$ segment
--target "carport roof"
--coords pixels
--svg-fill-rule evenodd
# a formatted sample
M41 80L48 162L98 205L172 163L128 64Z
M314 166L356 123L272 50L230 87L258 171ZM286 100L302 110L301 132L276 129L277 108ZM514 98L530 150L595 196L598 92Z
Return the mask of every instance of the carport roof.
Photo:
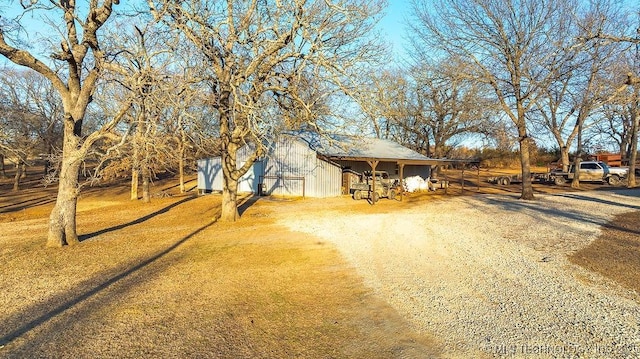
M370 161L395 162L410 165L435 165L459 162L455 160L441 159L436 159L430 158L390 140L343 135L341 134L322 134L306 131L291 133L291 135L304 141L322 157L333 160Z

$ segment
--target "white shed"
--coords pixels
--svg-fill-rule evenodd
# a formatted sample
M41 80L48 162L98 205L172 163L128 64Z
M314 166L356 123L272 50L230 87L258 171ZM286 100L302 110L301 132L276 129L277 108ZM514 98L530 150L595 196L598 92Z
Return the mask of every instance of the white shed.
M446 162L428 158L410 149L388 140L340 135L322 135L306 131L299 131L280 136L270 148L268 154L255 163L251 169L239 180L239 191L268 195L282 195L312 197L334 197L343 194L343 170L349 169L360 172L374 168L387 171L392 178L405 178L412 175L419 175L425 178L430 176L431 165ZM198 190L201 192L222 191L222 180L221 157L198 160ZM238 166L242 166L250 151L249 147L245 145L238 153Z
M316 151L295 136L282 136L271 148L266 156L255 162L251 169L239 180L239 192L250 192L255 194L312 197L334 197L340 195L341 188L342 168L337 164L319 157ZM216 191L222 191L223 179L220 156L198 160L198 189L200 193ZM238 167L242 166L246 158L250 155L248 146L244 146L238 153Z

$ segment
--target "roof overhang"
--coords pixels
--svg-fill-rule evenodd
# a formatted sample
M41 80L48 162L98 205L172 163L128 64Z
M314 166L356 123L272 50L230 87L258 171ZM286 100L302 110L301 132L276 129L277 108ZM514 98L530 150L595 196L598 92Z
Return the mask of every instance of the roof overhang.
M373 161L384 162L390 162L405 165L416 165L433 166L453 164L459 163L463 164L474 163L478 163L478 160L450 159L413 159L391 158L358 157L344 156L328 156L319 154L320 157L333 161L344 161L367 162Z

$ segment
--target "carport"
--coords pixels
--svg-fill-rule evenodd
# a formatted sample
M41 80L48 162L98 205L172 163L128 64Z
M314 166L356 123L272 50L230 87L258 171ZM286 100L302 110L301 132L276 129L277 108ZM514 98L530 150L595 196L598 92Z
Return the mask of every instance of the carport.
M476 163L478 161L470 160L442 159L435 159L427 157L411 149L389 140L374 138L365 138L345 136L332 137L332 143L321 137L313 137L314 142L313 146L317 152L319 157L332 162L340 164L343 168L347 168L348 164L359 163L367 164L367 169L371 170L373 179L380 163L393 163L397 168L399 179L404 180L405 170L405 166L421 166L428 168L429 176L431 171L431 166ZM464 190L464 168L462 170L463 181L462 185ZM400 201L403 197L403 189L400 190ZM375 191L375 182L373 180L372 191Z
M400 179L404 179L404 169L406 165L421 166L431 166L460 164L464 165L468 164L475 164L480 163L476 160L464 160L442 159L433 159L429 158L423 159L394 158L382 157L362 157L340 156L327 156L326 159L336 162L347 161L364 162L368 164L371 170L372 177L375 178L377 166L382 162L395 162L398 167L398 174ZM461 183L462 191L464 191L465 171L463 166L461 172L462 178ZM372 181L372 191L375 192L376 188L376 181ZM404 190L401 185L400 199L402 202ZM444 186L445 192L447 194L447 186ZM479 165L478 167L478 177L479 179Z

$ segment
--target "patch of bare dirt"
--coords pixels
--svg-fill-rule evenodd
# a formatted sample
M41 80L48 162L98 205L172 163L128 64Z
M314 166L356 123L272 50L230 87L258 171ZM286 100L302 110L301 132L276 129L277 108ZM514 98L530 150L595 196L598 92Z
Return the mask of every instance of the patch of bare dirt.
M613 220L604 227L601 235L589 245L569 257L570 261L587 269L601 274L625 287L640 293L640 212L632 212L615 216Z

